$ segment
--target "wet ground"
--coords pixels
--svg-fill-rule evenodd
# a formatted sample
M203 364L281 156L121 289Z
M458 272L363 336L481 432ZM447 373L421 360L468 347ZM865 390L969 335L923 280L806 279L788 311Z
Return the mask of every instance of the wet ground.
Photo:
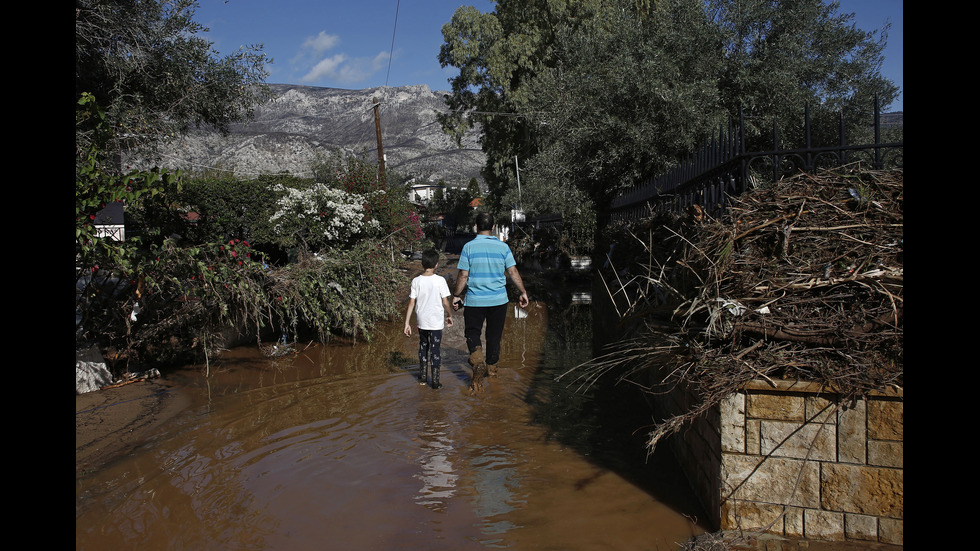
M107 464L93 463L76 475L76 549L138 548L142 550L167 549L583 549L671 550L706 529L698 520L704 518L670 456L646 457L643 447L643 411L620 400L606 404L601 388L578 394L555 377L591 355L589 307L569 306L558 313L533 302L525 319L508 316L499 374L479 396L467 393L470 373L462 340L462 315L444 338L443 389L436 390L416 384L415 338L405 338L398 322L385 327L371 343L334 341L326 345L296 344L301 353L278 360L266 359L254 345L233 350L208 367L194 366L167 375L167 403L180 403L181 413L142 428L145 439L119 444L125 455ZM123 404L109 402L75 416L104 415Z

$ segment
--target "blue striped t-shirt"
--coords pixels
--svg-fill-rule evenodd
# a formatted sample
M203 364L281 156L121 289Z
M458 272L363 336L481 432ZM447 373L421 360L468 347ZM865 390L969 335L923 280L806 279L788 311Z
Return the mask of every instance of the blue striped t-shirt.
M457 269L468 271L467 290L464 300L464 306L473 306L477 307L496 306L508 303L505 270L516 263L509 247L494 236L478 235L463 246Z

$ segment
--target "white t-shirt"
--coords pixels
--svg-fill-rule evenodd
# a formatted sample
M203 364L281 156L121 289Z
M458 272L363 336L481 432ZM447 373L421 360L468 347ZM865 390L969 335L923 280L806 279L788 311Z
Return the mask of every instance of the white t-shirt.
M415 311L417 319L418 328L428 330L442 330L444 326L445 309L442 302L443 298L451 295L446 280L441 276L433 274L428 276L422 275L413 278L411 285L410 298L416 299Z

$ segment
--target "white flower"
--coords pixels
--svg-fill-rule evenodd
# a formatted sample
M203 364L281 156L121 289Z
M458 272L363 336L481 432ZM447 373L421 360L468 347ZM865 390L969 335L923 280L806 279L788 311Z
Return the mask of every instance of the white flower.
M368 226L364 221L364 210L365 196L347 192L318 183L305 190L277 186L276 190L284 193L277 203L277 209L270 219L275 225L275 231L281 235L304 232L310 237L319 236L314 243L320 245L327 245L345 241L362 233L367 227L376 228L379 224L373 219Z

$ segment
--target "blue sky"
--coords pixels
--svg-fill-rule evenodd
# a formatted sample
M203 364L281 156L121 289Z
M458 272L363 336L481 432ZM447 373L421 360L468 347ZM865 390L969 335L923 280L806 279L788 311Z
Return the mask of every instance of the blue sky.
M441 68L437 58L442 39L441 29L460 5L471 5L484 12L493 11L494 3L489 0L200 0L195 20L211 29L206 38L214 43L213 48L222 55L231 54L243 45L262 45L265 53L275 61L269 67L268 82L352 89L427 84L431 90L446 90L455 70ZM841 12L855 14L855 25L866 31L879 30L888 19L892 22L882 72L904 91L902 79L903 60L902 29L903 0L841 0ZM886 111L902 111L903 95Z

